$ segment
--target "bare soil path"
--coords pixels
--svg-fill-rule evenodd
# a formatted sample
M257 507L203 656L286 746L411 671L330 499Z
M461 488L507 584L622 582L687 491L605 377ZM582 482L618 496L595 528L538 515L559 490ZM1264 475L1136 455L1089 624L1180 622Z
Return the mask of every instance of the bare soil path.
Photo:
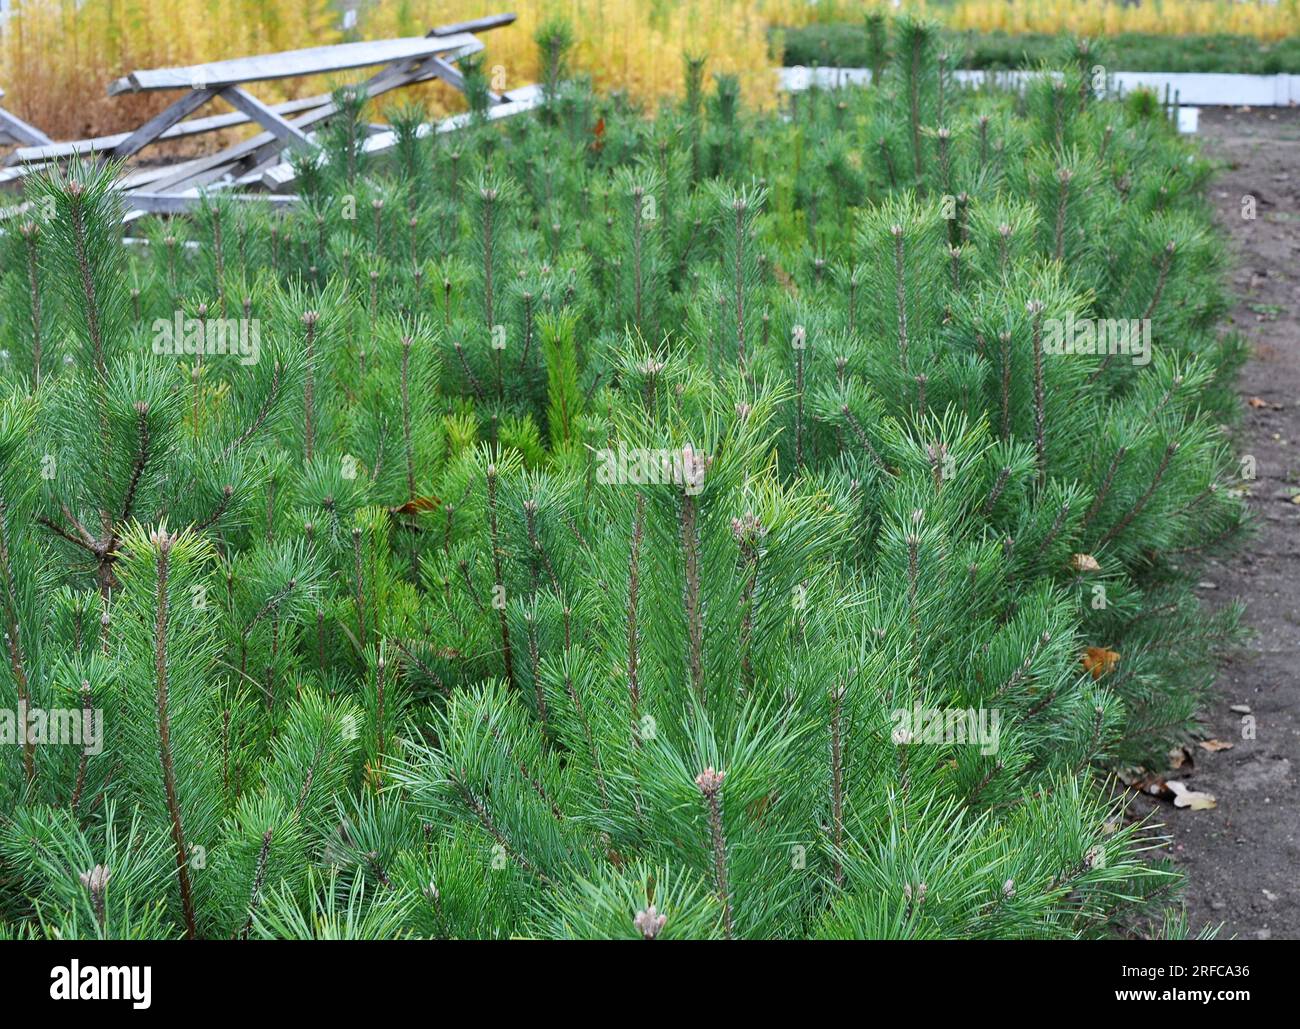
M1187 876L1186 898L1191 929L1222 924L1221 937L1300 939L1300 498L1300 416L1300 111L1293 109L1203 109L1200 130L1208 155L1227 164L1210 189L1218 218L1233 247L1234 326L1245 333L1253 350L1239 385L1244 410L1236 438L1237 453L1254 455L1258 471L1248 501L1258 533L1237 556L1207 566L1198 593L1213 605L1240 598L1256 638L1222 667L1215 699L1202 716L1209 734L1234 746L1212 754L1195 747L1195 770L1178 775L1217 797L1217 809L1206 811L1175 810L1163 803L1157 815L1173 837L1167 853ZM1242 217L1245 196L1256 198L1255 219ZM1137 811L1145 811L1159 803L1141 799Z

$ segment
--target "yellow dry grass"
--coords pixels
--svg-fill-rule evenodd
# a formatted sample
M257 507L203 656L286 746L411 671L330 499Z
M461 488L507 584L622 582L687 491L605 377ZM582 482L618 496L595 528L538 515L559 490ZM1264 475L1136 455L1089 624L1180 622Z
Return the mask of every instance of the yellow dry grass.
M509 86L536 80L538 63L532 37L540 23L557 15L569 18L577 37L574 67L591 75L599 89L623 89L647 103L680 90L683 51L709 53L709 71L738 74L747 102L764 106L774 98L769 28L831 20L858 20L869 7L895 9L895 4L844 0L515 0L363 0L356 29L344 31L339 7L326 0L18 0L19 13L0 28L0 86L7 90L6 105L59 139L128 129L166 101L159 97L107 98L107 82L132 68L190 64L241 55L341 41L348 38L420 34L431 25L512 9L519 16L515 25L485 34L487 67ZM1300 0L1229 2L1225 0L1146 0L1136 7L1107 0L908 0L901 8L924 13L959 29L1107 34L1129 31L1169 33L1230 32L1275 39L1300 32ZM322 88L323 83L296 83L262 90L266 96ZM436 107L447 104L446 92L431 91Z

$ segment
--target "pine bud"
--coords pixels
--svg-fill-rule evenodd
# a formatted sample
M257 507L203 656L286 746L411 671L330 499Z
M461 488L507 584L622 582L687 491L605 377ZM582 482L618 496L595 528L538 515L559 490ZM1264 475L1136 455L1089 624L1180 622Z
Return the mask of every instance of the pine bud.
M720 790L726 773L722 771L717 771L711 766L708 767L696 777L695 782L705 797L712 797Z
M634 927L641 933L643 938L647 940L656 939L666 922L666 916L658 913L654 905L650 904L647 908L638 912L633 921Z
M80 873L79 877L81 882L90 892L93 896L102 895L112 874L107 867L97 864L91 871Z

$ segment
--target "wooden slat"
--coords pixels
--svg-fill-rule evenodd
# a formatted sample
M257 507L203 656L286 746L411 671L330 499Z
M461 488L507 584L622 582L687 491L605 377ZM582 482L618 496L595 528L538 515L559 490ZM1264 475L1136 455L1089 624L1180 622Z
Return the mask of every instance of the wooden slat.
M203 198L195 191L185 194L166 194L138 191L124 194L123 199L125 205L132 209L158 214L176 214L191 211L201 203ZM267 194L229 193L230 198L241 202L254 203L266 203L274 207L288 207L299 201L297 196L272 196Z
M452 35L460 33L473 33L485 31L511 24L515 21L517 16L513 13L504 13L496 15L490 15L462 22L437 26L429 30L427 35L431 37Z
M465 32L450 35L430 37L412 37L342 44L240 58L187 67L137 70L109 85L109 95L141 91L196 88L216 89L245 83L334 72L440 54L458 49L476 40Z
M164 131L181 121L215 96L215 91L208 89L195 89L186 94L131 133L128 137L112 149L111 156L119 159L129 157L153 141Z
M50 167L50 163L41 163L0 169L0 186L6 186L18 184L27 176Z
M538 106L542 99L542 88L537 85L527 85L506 93L503 102L488 109L487 116L490 121L504 118L528 111ZM289 162L281 162L268 169L261 178L262 186L273 192L287 188L296 179L296 172ZM434 133L440 134L456 130L468 124L471 117L469 113L461 113L434 124L422 125L420 133L422 138ZM390 131L367 138L363 143L363 149L368 155L379 154L392 149L396 144L396 133Z
M311 146L309 139L300 129L282 117L261 101L240 87L229 86L221 90L220 96L238 110L243 112L263 126L275 137L286 144Z
M269 157L280 144L269 132L263 132L196 163L196 170L202 174L212 167L248 160L258 164ZM360 88L364 89L369 97L374 97L396 88L435 76L428 70L424 60L414 62L409 68L385 68L371 76ZM337 113L336 106L332 102L292 120L292 125L303 130ZM155 189L160 192L184 189L192 185L189 174L177 174L156 184ZM458 57L477 52L484 47L478 39L458 49Z
M463 94L466 92L463 74L451 63L440 57L433 57L428 59L428 63L437 77L443 80ZM487 90L489 98L492 103L501 103L503 98L492 90Z
M54 143L46 146L28 146L17 149L7 163L20 163L64 159L80 154L88 154L111 150L129 137L130 132L110 135L81 140ZM252 120L241 110L182 121L159 134L158 141L205 133L246 124ZM281 115L298 113L319 107L329 102L327 93L271 105L271 110Z
M46 144L53 142L43 132L0 107L0 131L20 143L32 145Z

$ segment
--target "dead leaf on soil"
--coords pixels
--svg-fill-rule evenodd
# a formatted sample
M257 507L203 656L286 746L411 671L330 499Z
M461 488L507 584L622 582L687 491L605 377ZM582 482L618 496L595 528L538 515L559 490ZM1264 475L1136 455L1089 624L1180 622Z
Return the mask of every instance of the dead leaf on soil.
M1188 808L1193 811L1214 809L1217 805L1217 800L1213 795L1202 791L1191 790L1183 782L1176 780L1167 781L1167 786L1174 794L1174 806L1180 808Z
M1167 799L1171 798L1171 793L1163 776L1152 772L1142 767L1132 767L1118 770L1115 774L1125 785L1133 789L1150 795Z
M1230 741L1223 741L1216 738L1207 740L1199 741L1199 746L1203 749L1210 752L1215 752L1232 749L1235 744Z

